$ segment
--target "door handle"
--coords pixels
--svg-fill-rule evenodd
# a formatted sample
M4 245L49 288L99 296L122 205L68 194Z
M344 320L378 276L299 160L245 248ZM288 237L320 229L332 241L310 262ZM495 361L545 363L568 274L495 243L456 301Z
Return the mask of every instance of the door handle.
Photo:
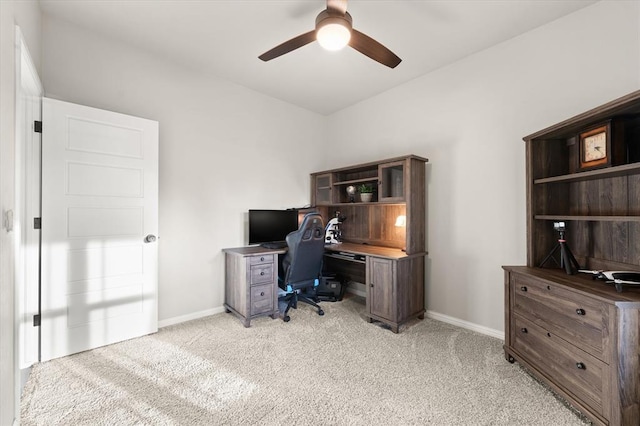
M147 243L151 243L156 241L157 237L151 233L144 238L144 242Z

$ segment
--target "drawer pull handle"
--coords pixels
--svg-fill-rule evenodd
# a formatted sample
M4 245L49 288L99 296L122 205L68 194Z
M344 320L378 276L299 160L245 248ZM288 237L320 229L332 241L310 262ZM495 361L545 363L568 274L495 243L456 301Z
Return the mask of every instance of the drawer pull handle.
M266 293L262 292L261 291L260 296L264 296L265 294Z
M260 275L263 276L265 275L264 271L261 271Z
M264 261L264 257L261 257L260 260L263 261Z
M546 333L547 337L551 337L551 333L548 332Z
M551 290L551 286L549 285L547 285L547 290Z
M523 328L525 327L521 328L521 332L527 334L525 333L529 333L528 332L527 328Z
M521 291L525 292L527 291L527 287L526 286L522 286L520 287Z
M576 365L577 368L582 370L586 369L585 364L581 362L577 362Z
M584 309L580 308L576 309L576 311L577 316L578 315L582 315L583 317L586 313Z

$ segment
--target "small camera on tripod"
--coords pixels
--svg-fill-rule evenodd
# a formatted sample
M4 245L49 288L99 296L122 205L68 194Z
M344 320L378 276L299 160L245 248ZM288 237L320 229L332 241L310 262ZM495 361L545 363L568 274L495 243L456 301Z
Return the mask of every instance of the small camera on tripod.
M565 221L560 221L558 222L553 222L553 227L559 234L558 242L549 254L543 260L540 265L542 268L550 259L557 265L564 269L567 274L574 274L581 268L571 251L564 237L566 228ZM560 253L560 261L556 260L554 256L558 250Z

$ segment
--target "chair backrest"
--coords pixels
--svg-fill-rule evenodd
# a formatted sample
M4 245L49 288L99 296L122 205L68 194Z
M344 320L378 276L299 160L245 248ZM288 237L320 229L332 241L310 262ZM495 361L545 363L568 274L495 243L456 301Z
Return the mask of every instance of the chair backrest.
M288 251L283 262L286 268L284 280L284 284L289 285L296 289L313 286L315 280L320 277L322 270L322 261L323 263L325 233L323 220L321 215L317 213L308 213L305 216L298 230L292 232L287 235L286 240L288 247Z

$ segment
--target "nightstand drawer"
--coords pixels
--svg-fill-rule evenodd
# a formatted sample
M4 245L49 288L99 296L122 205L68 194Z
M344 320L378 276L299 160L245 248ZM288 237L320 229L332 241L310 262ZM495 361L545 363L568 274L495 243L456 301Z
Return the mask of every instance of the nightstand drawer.
M550 375L559 384L589 405L592 409L600 414L603 414L603 372L608 366L598 359L568 343L556 335L515 314L514 316L515 338L513 347L527 357L528 361L534 364L534 366Z
M266 254L268 255L259 255L251 256L249 259L249 263L252 265L270 263L274 263L274 255L270 254Z
M251 294L250 298L251 302L251 311L250 313L252 316L267 312L271 312L274 308L274 296L273 292L274 290L272 285L268 284L268 285L255 286L251 288Z
M512 281L514 300L513 311L517 313L570 342L574 342L582 349L602 360L606 361L604 353L606 326L608 319L608 313L606 305L596 300L553 283L549 283L529 277L515 275Z
M250 284L252 285L264 283L270 283L274 281L273 272L273 264L266 264L262 265L250 266Z

